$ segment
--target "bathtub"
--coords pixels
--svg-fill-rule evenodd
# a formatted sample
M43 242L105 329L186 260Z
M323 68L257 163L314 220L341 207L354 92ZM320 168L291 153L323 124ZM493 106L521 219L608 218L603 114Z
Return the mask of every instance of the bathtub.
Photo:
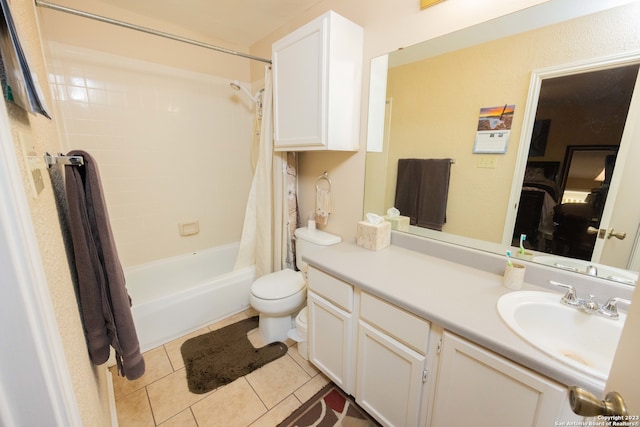
M232 272L238 250L239 244L233 243L196 252L160 260L125 269L127 288L132 300L132 313L142 352L146 351L219 320L248 308L250 288L255 276L255 268L252 266Z

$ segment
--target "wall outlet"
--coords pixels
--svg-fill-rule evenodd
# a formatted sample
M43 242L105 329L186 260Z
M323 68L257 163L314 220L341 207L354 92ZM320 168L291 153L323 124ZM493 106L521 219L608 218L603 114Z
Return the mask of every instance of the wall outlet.
M495 169L497 166L497 158L494 156L480 156L479 158L478 156L476 163L476 167L480 168L484 168Z

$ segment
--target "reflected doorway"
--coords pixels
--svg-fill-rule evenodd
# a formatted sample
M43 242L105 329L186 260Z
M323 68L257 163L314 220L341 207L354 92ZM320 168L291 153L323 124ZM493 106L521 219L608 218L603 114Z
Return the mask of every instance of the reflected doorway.
M538 251L587 260L591 260L597 232L608 193L617 155L637 77L639 64L544 79L541 84L526 169L521 192L513 235L513 244L518 247L520 234L526 234L525 247Z

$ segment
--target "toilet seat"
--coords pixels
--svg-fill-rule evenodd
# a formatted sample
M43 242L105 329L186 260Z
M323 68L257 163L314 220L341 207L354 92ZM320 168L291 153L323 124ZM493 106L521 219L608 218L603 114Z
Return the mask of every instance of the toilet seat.
M257 279L251 286L251 292L255 297L266 300L274 300L286 298L295 294L304 289L305 283L302 273L288 268L283 270L268 274Z

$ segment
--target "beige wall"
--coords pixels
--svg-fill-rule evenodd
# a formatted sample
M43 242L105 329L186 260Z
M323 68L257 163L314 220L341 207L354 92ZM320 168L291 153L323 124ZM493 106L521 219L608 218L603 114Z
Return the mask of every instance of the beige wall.
M390 69L388 79L387 96L392 101L390 151L377 156L387 156L384 204L377 213L382 213L394 203L398 159L411 157L430 158L454 158L456 163L452 168L446 221L444 232L497 243L501 242L520 139L531 72L536 69L619 53L640 48L640 37L635 29L634 23L640 7L636 4L517 35ZM515 114L506 154L492 155L472 154L480 108L515 103ZM587 133L575 128L575 124L554 120L548 146L557 148L542 160L563 161L566 144L604 144L616 139L603 130L596 133L589 128ZM488 156L498 162L495 169L477 167L477 161ZM566 139L567 126L572 128L572 138ZM547 111L540 117L552 117L554 113ZM382 167L375 176L384 174ZM581 131L587 134L576 136Z
M48 281L49 291L58 327L83 423L88 426L107 426L111 424L107 395L107 371L105 366L96 367L91 364L89 359L65 251L52 184L43 161L40 167L44 179L45 187L41 194L34 198L32 193L28 194L32 219L42 258L44 268ZM43 117L30 114L11 103L6 103L18 158L22 160L22 140L38 154L60 151L61 147L56 127L56 121L51 121ZM24 50L29 57L31 70L35 72L39 81L45 84L42 88L45 94L45 101L50 106L54 104L47 86L47 73L42 53L40 37L34 4L29 0L11 2L12 11ZM26 162L20 161L20 167L23 172L25 188L31 189ZM54 180L57 185L61 184L59 180Z

